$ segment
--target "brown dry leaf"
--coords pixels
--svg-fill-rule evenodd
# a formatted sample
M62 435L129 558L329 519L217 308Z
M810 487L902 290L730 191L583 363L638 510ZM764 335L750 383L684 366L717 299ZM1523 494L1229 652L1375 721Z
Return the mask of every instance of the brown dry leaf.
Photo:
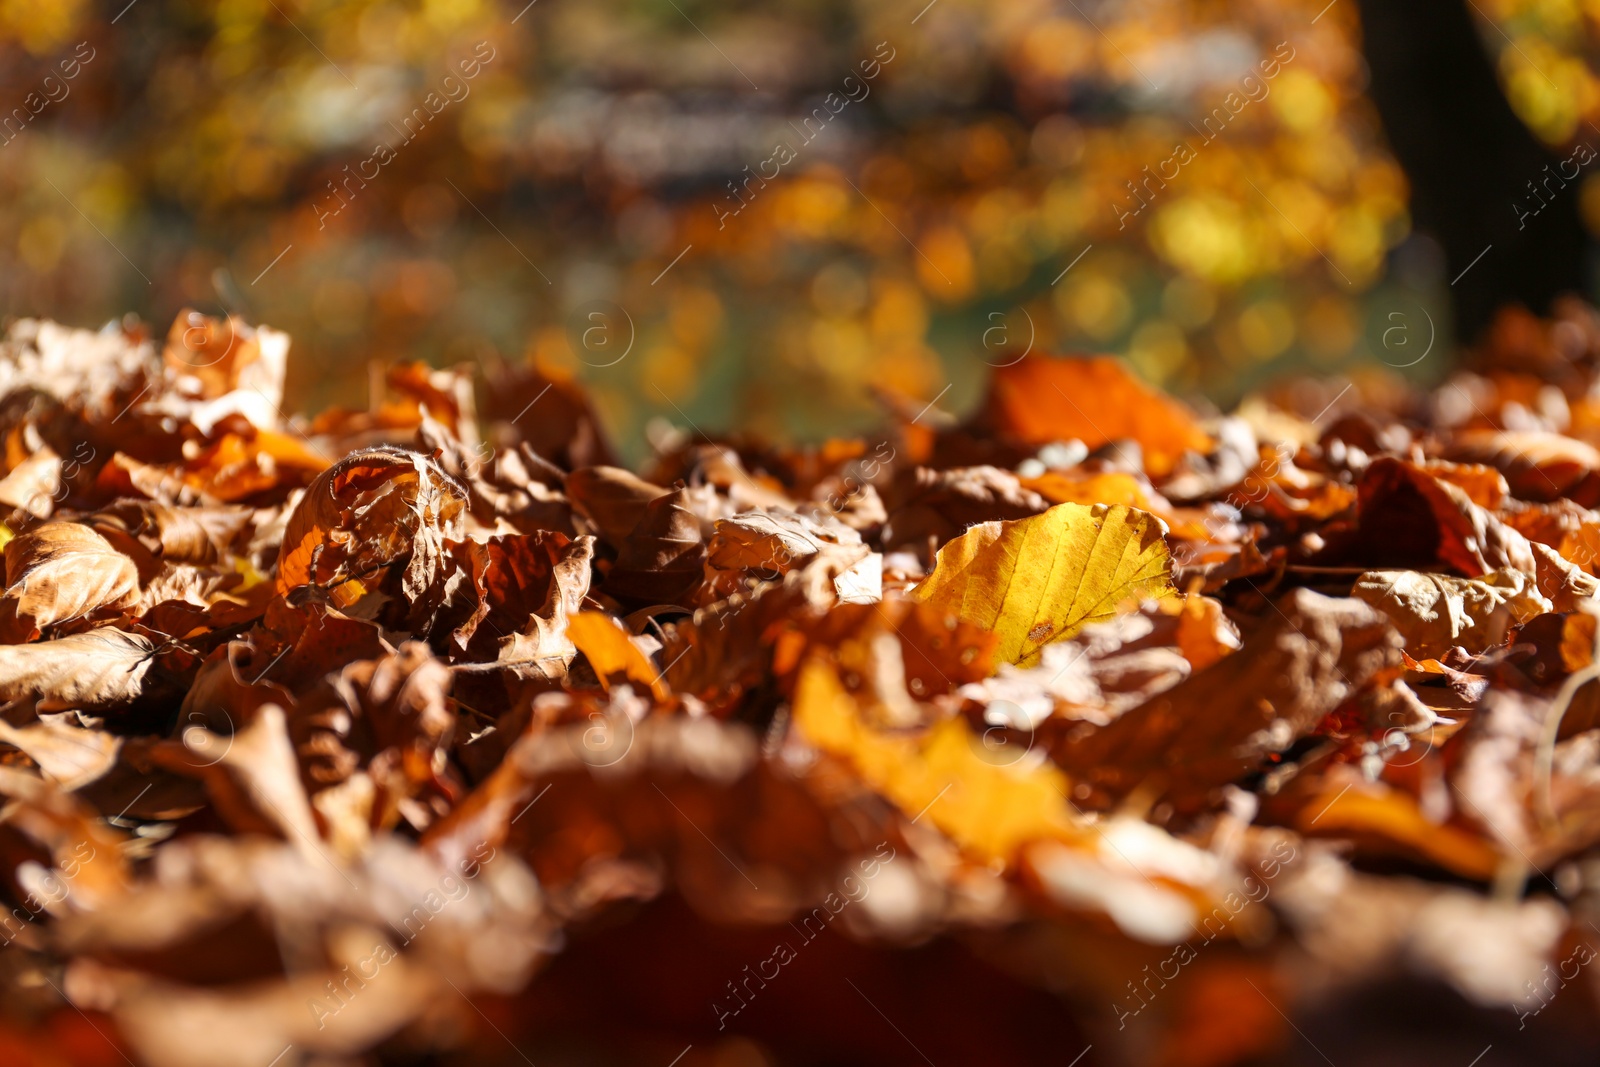
M1164 476L1186 451L1209 452L1213 443L1188 408L1138 381L1121 360L1099 355L1087 358L1025 359L995 372L977 425L1032 448L1076 438L1092 449L1123 440L1137 442L1149 473Z
M30 423L21 428L23 435L32 439L26 456L12 465L0 482L0 503L9 508L18 509L36 518L47 518L52 514L56 502L62 495L63 460L49 445L42 441Z
M224 502L211 494L203 485L193 484L181 467L145 462L119 451L98 471L97 486L107 497L139 497L174 506L219 506Z
M578 532L572 507L564 491L564 474L533 453L524 442L517 449L496 452L491 463L483 464L455 438L445 438L440 425L427 418L418 431L418 445L425 450L437 450L447 470L466 481L472 496L472 514L486 532L506 532L505 525L525 534L548 528L574 537Z
M176 317L163 350L163 363L184 396L201 402L192 404L186 414L202 434L210 435L216 425L230 415L241 415L258 429L274 429L280 425L289 336L266 327L251 327L235 315L221 320L186 309ZM165 406L155 401L151 407Z
M835 584L840 599L874 601L881 596L881 583L875 587L870 576L863 576L857 567L870 562L872 554L856 531L835 520L815 521L793 512L751 510L718 522L706 547L701 602L711 604L746 588L750 582L779 580L783 575L817 561L825 561L841 573ZM854 592L864 584L865 592Z
M1532 574L1535 562L1526 539L1470 500L1465 492L1415 466L1392 457L1374 459L1359 483L1359 537L1352 551L1368 562L1427 570L1450 568L1464 577L1475 577L1505 567Z
M156 649L146 638L109 627L26 645L0 646L0 700L11 701L35 699L42 710L69 708L97 708L130 703L141 695Z
M575 510L591 523L602 539L614 547L621 547L632 532L645 518L651 502L668 494L670 490L647 482L621 467L582 467L566 477L566 489Z
M1022 518L1043 512L1050 505L1043 495L1025 487L1016 475L988 465L939 471L918 467L896 480L888 501L888 518L881 538L885 549L903 547L936 549L979 522Z
M492 362L488 365L481 412L485 418L499 422L504 431L500 437L491 437L506 448L521 440L534 452L566 470L618 463L589 399L570 374L542 364L532 367L518 367ZM522 418L537 402L536 417Z
M1171 594L1170 558L1157 520L1145 513L1119 506L1061 504L1034 518L982 524L941 548L936 569L914 592L917 599L1000 635L997 654L1002 661L1031 665L1044 645L1071 636L1085 624L1113 615L1126 602Z
M200 565L215 564L251 523L251 514L247 509L226 507L196 508L176 507L149 500L120 500L85 517L85 522L141 563L141 575L148 566L132 550L135 544L152 560Z
M1591 574L1600 574L1600 516L1590 509L1564 498L1545 505L1530 505L1505 516L1506 523L1534 542L1544 544L1556 549L1563 558Z
M1444 460L1431 460L1422 464L1421 468L1435 478L1454 485L1463 490L1474 504L1492 510L1499 510L1511 495L1510 489L1503 474L1493 467L1474 463L1457 463Z
M44 775L66 791L71 792L104 776L116 763L123 740L101 730L85 728L75 725L64 715L43 717L44 721L18 728L0 719L0 741L13 746L31 758Z
M217 734L197 724L183 729L182 742L199 762L198 771L205 780L219 814L229 821L238 832L275 832L310 857L322 857L319 832L306 794L301 784L294 750L288 736L284 710L276 704L263 704L248 724L230 735Z
M381 580L381 571L392 566L402 568L396 591L410 607L424 600L442 578L445 567L445 542L463 538L467 495L465 489L427 456L395 448L379 447L351 453L317 477L287 520L278 561L277 590L284 594L307 584L334 595L341 608L348 609L372 592L367 583Z
M691 605L700 599L697 595L703 580L706 548L699 511L694 505L696 496L712 496L712 502L700 502L707 511L714 506L714 494L706 487L696 490L680 488L653 498L646 504L635 526L619 544L618 557L606 577L605 592L631 603Z
M351 662L300 699L290 714L288 733L300 762L302 781L335 841L347 843L340 852L361 852L349 842L363 843L371 832L392 830L403 817L419 830L432 823L434 812L417 798L454 797L459 791L447 759L457 720L448 703L454 675L422 642L408 641L377 659ZM329 790L347 785L353 797L337 815ZM339 826L354 816L356 826Z
M13 644L32 640L49 628L102 614L113 614L139 599L139 576L135 564L90 527L75 523L49 522L9 541L4 548L8 588L0 602L0 639Z
M594 538L585 536L573 541L558 533L543 531L535 535L505 535L482 542L457 543L449 547L451 556L465 580L461 596L471 611L449 634L455 654L471 661L526 665L528 669L559 676L576 651L566 634L567 619L580 609L589 589Z
M1511 627L1518 626L1551 609L1551 603L1541 596L1533 580L1521 571L1500 570L1472 580L1414 571L1372 571L1358 577L1351 595L1385 613L1403 636L1407 653L1417 659L1436 657L1459 645L1476 654L1506 641Z
M1222 613L1220 603L1202 596L1146 601L1138 610L1085 626L1075 637L1044 647L1037 665L1027 669L1003 664L993 678L961 687L961 696L984 703L983 720L990 726L1004 726L1030 737L1036 732L1048 741L1081 721L1102 726L1239 648L1238 630Z
M446 427L469 453L475 450L480 440L471 364L463 364L448 368L432 368L420 361L389 366L384 375L385 385L400 393L418 409L414 419L421 424L425 409L427 419L434 420Z
M1553 432L1488 430L1478 429L1458 432L1445 450L1445 458L1493 467L1504 476L1512 494L1524 500L1551 501L1563 496L1583 497L1579 502L1591 507L1600 502L1595 491L1600 485L1600 450L1585 442Z
M1191 812L1210 801L1213 791L1248 774L1310 731L1326 716L1369 685L1400 673L1400 639L1384 616L1360 600L1331 598L1303 589L1288 593L1242 634L1242 648L1103 727L1069 739L1053 751L1057 760L1083 784L1082 800L1120 798L1141 788L1151 801L1165 797L1178 811Z

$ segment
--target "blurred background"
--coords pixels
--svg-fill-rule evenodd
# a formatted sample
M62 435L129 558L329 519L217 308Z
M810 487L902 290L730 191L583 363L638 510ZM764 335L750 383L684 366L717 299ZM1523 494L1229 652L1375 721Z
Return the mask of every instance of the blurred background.
M292 333L290 396L298 408L364 403L371 362L411 357L437 364L528 358L585 382L624 452L638 457L654 416L710 432L751 428L787 440L858 431L882 418L882 393L965 412L992 367L1034 352L1112 351L1173 392L1225 404L1275 375L1384 363L1407 375L1436 376L1506 300L1540 307L1561 290L1585 290L1600 189L1588 166L1600 146L1596 0L874 0L775 0L753 5L665 0L0 0L0 312L93 326L133 312L162 332L180 307L236 312Z

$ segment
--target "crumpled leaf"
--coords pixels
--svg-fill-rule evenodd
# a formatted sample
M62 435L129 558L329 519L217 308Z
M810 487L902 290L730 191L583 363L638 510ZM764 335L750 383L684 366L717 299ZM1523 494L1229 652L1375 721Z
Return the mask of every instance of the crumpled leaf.
M458 789L447 761L457 719L448 702L454 675L422 641L409 641L375 659L358 660L323 678L321 685L300 700L288 720L288 733L300 763L302 781L335 839L347 842L342 851L361 851L350 843L364 843L372 832L392 830L403 817L419 830L433 822L434 813L416 798L427 796L453 796ZM337 810L328 791L351 782L353 810ZM336 826L342 817L355 826Z
M287 520L278 561L277 590L284 594L305 585L330 592L347 608L369 594L368 584L393 565L401 569L397 591L410 606L421 602L444 573L445 542L463 538L467 491L427 456L384 445L351 453L317 477Z
M470 612L450 633L450 645L457 655L478 662L518 663L557 677L577 651L566 635L566 624L588 595L594 538L587 536L572 540L558 533L543 531L536 535L506 535L483 542L457 543L449 549L458 566Z
M1415 571L1372 571L1358 577L1351 595L1384 612L1404 637L1406 651L1416 659L1438 656L1459 644L1470 652L1482 652L1507 640L1508 630L1552 609L1549 601L1541 595L1532 579L1521 571L1499 570L1473 580Z
M1146 513L1121 506L1068 504L1057 505L1037 517L977 526L940 549L934 574L916 587L915 598L999 634L998 658L1007 662L1031 665L1045 644L1071 636L1086 623L1109 617L1128 601L1171 595L1171 561L1158 521Z
M842 573L834 580L841 599L851 599L851 591L864 580L867 584L863 593L854 594L856 599L876 600L880 591L867 577L852 584L851 573L872 555L856 531L835 520L819 522L786 510L771 511L751 510L716 523L705 553L702 601L710 604L745 588L749 581L773 581L816 560L824 559Z

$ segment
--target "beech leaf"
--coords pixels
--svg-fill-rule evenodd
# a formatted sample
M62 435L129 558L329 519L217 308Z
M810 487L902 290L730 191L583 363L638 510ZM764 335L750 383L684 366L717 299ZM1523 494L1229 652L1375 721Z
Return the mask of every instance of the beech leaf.
M82 708L129 702L138 697L155 648L146 638L107 627L35 644L0 647L0 700L39 699L43 708Z
M914 597L999 635L997 657L1008 662L1031 666L1045 644L1072 636L1085 624L1112 616L1123 603L1173 595L1170 557L1159 520L1147 513L1120 505L1084 505L1067 502L1028 519L982 523L940 549L934 574L915 588Z
M128 606L139 598L138 570L132 560L115 549L103 536L84 524L51 521L10 541L4 548L8 587L0 604L0 635L15 641L29 640L53 625L85 617L101 609Z

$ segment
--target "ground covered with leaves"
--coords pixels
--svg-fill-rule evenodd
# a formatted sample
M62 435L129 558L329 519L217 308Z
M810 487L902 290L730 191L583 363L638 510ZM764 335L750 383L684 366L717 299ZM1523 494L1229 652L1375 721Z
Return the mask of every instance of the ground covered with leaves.
M524 368L388 368L366 408L290 418L281 407L289 338L271 329L184 313L164 339L128 323L95 333L24 320L0 344L5 586L0 602L0 841L6 877L0 1042L6 1061L258 1067L294 1063L1139 1063L1592 1062L1600 800L1600 655L1600 317L1575 304L1554 322L1507 314L1469 368L1428 392L1382 377L1287 384L1220 416L1150 391L1115 359L1024 359L997 371L981 409L963 421L912 398L885 395L885 435L803 449L677 433L638 475L619 465L578 387Z

